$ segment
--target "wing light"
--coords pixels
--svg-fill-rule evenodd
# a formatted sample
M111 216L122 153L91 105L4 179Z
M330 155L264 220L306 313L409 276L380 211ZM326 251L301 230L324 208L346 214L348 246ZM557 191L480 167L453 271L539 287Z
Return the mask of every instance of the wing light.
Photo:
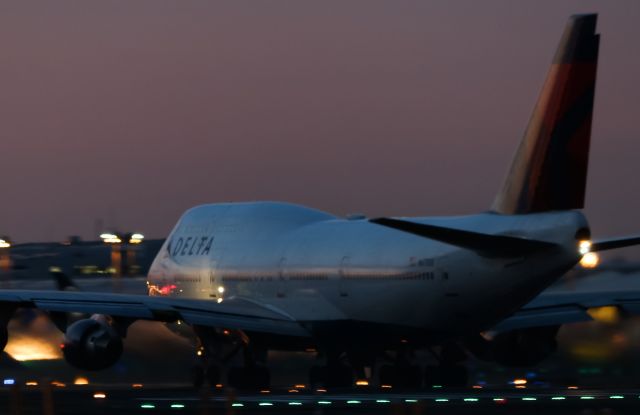
M588 269L592 269L597 267L600 261L599 255L597 253L593 252L589 252L585 254L584 254L581 260L580 261L580 265L584 268Z
M592 244L593 243L589 240L581 240L579 243L579 252L581 255L585 255L591 252Z

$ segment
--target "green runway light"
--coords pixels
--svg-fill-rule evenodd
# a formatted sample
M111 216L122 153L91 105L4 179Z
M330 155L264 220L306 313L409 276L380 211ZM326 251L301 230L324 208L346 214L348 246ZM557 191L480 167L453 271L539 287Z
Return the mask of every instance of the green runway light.
M260 401L259 406L273 406L273 403L269 402L261 402Z
M610 398L608 399L624 399L624 396L620 395L613 395L608 397Z
M505 401L505 398L493 398L493 401L500 402Z
M232 403L232 405L230 406L235 407L244 407L244 404L242 403Z
M432 385L432 388L437 389L442 388L442 385Z
M185 407L185 405L177 403L175 404L171 404L170 407L174 409L181 409Z
M581 396L580 399L583 400L591 400L596 399L592 396Z
M376 400L376 403L390 403L390 401L385 399L380 399Z
M449 400L450 399L442 398L438 398L434 400L436 401L434 402L448 402Z
M522 400L525 401L535 401L538 399L534 397L523 397Z
M287 403L292 406L301 406L302 404L302 402L299 402L294 401Z
M464 398L464 401L467 402L477 402L478 400L478 398Z
M329 405L333 403L330 401L318 401L318 404L323 405Z
M347 404L359 404L362 402L358 400L349 400L348 399Z
M404 401L407 403L416 403L419 401L415 399L405 399Z
M552 397L551 400L563 400L567 399L563 396L555 396L557 397Z
M144 403L140 405L140 408L147 409L155 409L155 405L147 403Z

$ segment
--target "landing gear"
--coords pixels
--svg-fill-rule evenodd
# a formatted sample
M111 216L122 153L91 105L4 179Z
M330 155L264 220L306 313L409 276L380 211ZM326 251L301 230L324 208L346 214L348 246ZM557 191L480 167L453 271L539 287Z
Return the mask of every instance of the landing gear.
M315 366L311 368L309 379L310 384L313 388L322 386L332 388L337 388L342 389L352 387L354 383L353 371L352 367L343 363L337 363L324 366Z
M219 365L213 364L206 366L202 364L197 364L192 367L192 382L193 386L197 389L203 387L207 383L212 386L219 384L221 379L221 369Z
M268 389L270 384L270 375L269 371L266 367L258 365L245 367L234 367L229 370L227 377L228 382L231 387L242 390L250 390L254 391L264 389Z
M264 389L268 389L270 385L270 372L266 366L267 356L267 349L258 347L254 345L252 346L246 345L243 350L243 354L244 366L240 367L232 367L229 371L227 377L228 384L232 387L242 390L249 390L254 391Z
M458 365L450 365L428 366L425 371L425 384L427 387L431 387L435 385L452 388L463 388L467 386L468 380L468 371L465 366L457 364Z
M349 363L347 359L343 357L342 353L335 350L330 350L327 354L326 364L322 366L318 365L311 368L309 379L310 387L317 387L322 386L332 388L338 388L342 389L352 387L354 383L354 369Z
M221 332L210 328L198 326L193 326L198 342L196 350L196 361L192 369L192 379L193 385L197 390L207 384L214 386L221 383L222 377L223 367L233 354L235 354L239 347L234 339L230 338L227 331Z
M391 385L397 389L417 389L421 387L422 383L422 372L420 366L416 365L412 365L408 364L384 365L379 368L379 379L380 385Z
M427 387L435 385L445 386L443 387L461 388L466 387L468 382L468 371L464 363L467 358L465 351L461 347L454 343L450 343L443 346L438 359L440 364L436 366L427 366L425 373L425 384Z

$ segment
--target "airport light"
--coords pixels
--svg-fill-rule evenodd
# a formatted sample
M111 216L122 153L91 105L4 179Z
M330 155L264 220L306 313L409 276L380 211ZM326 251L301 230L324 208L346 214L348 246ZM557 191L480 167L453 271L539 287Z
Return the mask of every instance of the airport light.
M140 244L144 239L145 238L143 234L139 233L134 233L130 236L129 241L129 243L132 244Z
M9 240L7 239L2 238L1 240L0 238L0 248L10 248L11 246L11 244Z
M122 239L116 234L112 233L102 233L100 236L104 243L111 244L118 244L122 243Z

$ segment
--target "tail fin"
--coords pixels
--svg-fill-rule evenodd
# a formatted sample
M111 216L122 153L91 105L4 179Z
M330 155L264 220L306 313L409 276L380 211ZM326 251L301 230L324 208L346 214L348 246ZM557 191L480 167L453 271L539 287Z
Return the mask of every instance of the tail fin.
M585 192L599 41L599 35L595 33L597 14L573 15L568 22L527 128L502 189L494 201L492 211L504 214L518 214L583 208Z

